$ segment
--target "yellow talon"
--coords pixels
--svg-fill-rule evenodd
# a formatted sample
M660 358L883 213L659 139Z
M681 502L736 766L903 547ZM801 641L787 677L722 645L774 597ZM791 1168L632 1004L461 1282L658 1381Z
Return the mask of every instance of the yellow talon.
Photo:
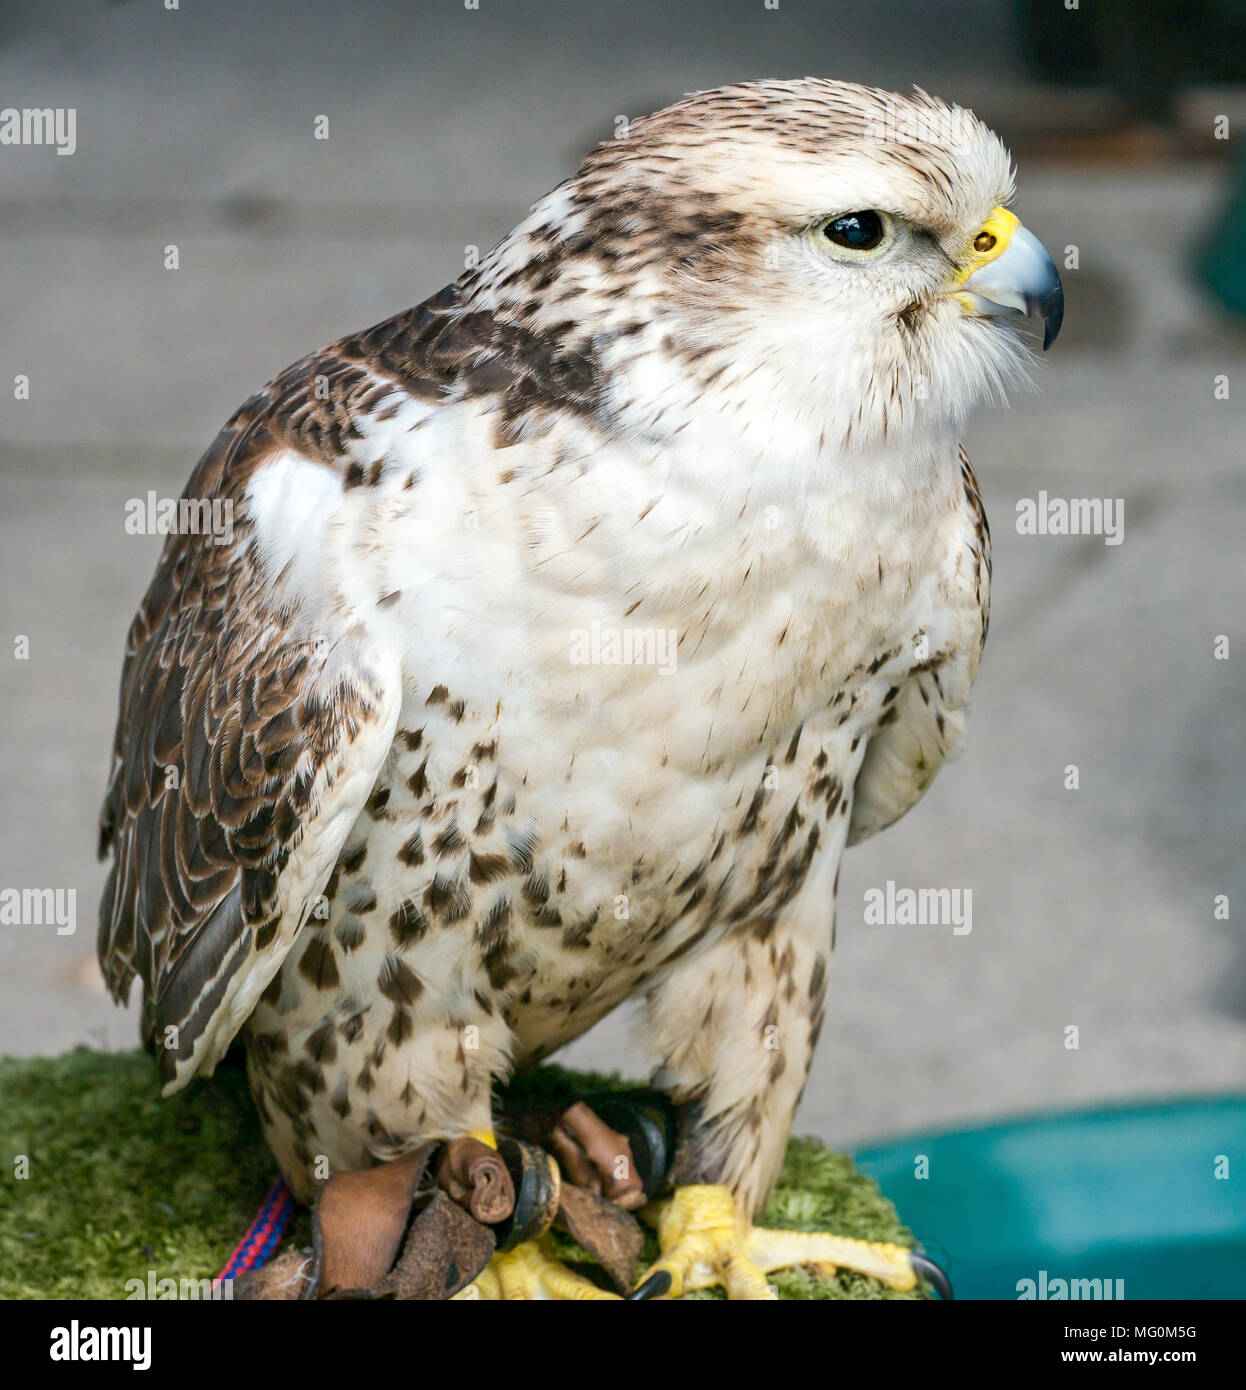
M760 1300L775 1297L761 1270L752 1264L745 1252L748 1227L727 1187L718 1185L692 1185L678 1189L669 1201L661 1204L656 1214L661 1255L646 1277L665 1272L671 1280L668 1296L676 1298L688 1291L723 1284L730 1298Z
M728 1188L720 1185L694 1185L678 1189L670 1200L649 1209L646 1214L656 1219L661 1256L644 1277L665 1273L671 1281L667 1296L676 1298L693 1290L722 1285L731 1299L763 1300L778 1297L765 1275L781 1268L810 1265L827 1274L840 1267L862 1272L899 1291L910 1291L917 1282L908 1250L892 1244L867 1242L820 1232L799 1232L752 1227L740 1213Z
M516 1301L536 1300L549 1301L618 1300L618 1295L599 1288L555 1259L545 1239L522 1242L510 1251L496 1253L474 1281L454 1296L455 1300Z
M850 1269L867 1275L898 1291L907 1292L916 1286L917 1280L908 1249L890 1243L865 1241L824 1232L805 1232L752 1228L748 1242L749 1254L756 1264L765 1271L808 1265L827 1275L833 1275L840 1268Z

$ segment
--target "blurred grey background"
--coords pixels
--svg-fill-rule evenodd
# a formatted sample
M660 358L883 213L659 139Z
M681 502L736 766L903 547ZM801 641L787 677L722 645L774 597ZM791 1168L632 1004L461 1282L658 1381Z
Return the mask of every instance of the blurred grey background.
M994 608L966 754L900 826L849 854L843 875L830 1016L797 1128L837 1143L1047 1106L1240 1087L1246 1070L1245 804L1243 464L1246 336L1191 271L1196 256L1224 243L1245 118L1240 3L1033 3L765 0L510 0L328 3L134 0L125 4L0 5L0 91L4 105L77 108L77 152L0 145L0 886L76 889L77 931L0 926L0 1053L54 1053L76 1043L132 1047L137 1023L104 997L93 962L96 901L104 873L93 857L124 635L161 543L123 530L128 498L175 495L217 428L255 387L306 351L420 300L459 274L467 246L487 248L624 117L728 80L813 73L900 88L918 84L976 109L1008 140L1020 165L1018 212L1068 268L1066 333L1038 371L1038 390L973 421L967 441L986 495L995 542ZM972 932L865 924L864 892L887 883L972 888ZM1017 535L1017 500L1048 495L1124 499L1124 539ZM568 1061L643 1070L644 1048L617 1016L574 1046ZM29 400L14 399L16 376L29 376Z

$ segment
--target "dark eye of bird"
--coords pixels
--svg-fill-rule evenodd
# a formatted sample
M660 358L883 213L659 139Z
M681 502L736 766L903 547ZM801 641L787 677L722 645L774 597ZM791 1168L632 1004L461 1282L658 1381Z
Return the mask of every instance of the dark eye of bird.
M865 210L842 215L825 224L824 235L834 244L854 250L868 251L876 248L883 241L884 227L882 218L877 212Z

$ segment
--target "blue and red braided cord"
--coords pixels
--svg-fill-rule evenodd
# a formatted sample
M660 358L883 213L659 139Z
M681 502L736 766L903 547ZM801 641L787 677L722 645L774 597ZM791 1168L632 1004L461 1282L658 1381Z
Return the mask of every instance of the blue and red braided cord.
M292 1193L282 1178L278 1178L243 1237L229 1257L218 1278L223 1281L232 1279L248 1271L260 1268L268 1261L277 1246L294 1210L295 1202Z

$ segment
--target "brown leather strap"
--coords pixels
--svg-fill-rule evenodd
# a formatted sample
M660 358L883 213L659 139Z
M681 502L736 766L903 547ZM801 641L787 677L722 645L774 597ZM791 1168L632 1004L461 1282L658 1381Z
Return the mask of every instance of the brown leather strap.
M413 1224L398 1262L376 1287L376 1296L406 1300L447 1300L470 1283L487 1264L496 1249L492 1230L476 1220L440 1190L419 1197L423 1207Z
M565 1183L560 1190L560 1204L555 1225L573 1238L604 1270L621 1293L630 1292L634 1282L636 1265L643 1247L643 1233L637 1219L607 1198Z
M576 1102L561 1115L550 1136L550 1145L568 1181L576 1186L605 1197L626 1210L635 1210L645 1203L642 1177L638 1173L627 1137L610 1128L586 1103Z
M582 1102L565 1111L554 1130L554 1145L564 1157L571 1181L562 1184L557 1168L540 1149L507 1137L499 1152L472 1138L424 1145L404 1157L370 1169L335 1174L320 1190L313 1211L312 1256L293 1251L246 1277L237 1290L237 1297L268 1299L447 1299L471 1282L498 1248L508 1248L557 1224L598 1262L621 1291L629 1291L644 1239L638 1224L620 1202L644 1197L627 1142ZM429 1169L436 1162L436 1187Z
M463 1137L447 1143L437 1173L437 1184L457 1203L483 1224L494 1225L511 1215L515 1205L515 1192L510 1173L497 1150L472 1137Z
M312 1283L302 1297L348 1296L374 1290L393 1266L406 1233L413 1198L435 1145L428 1144L399 1159L371 1169L334 1174L319 1191L313 1213L314 1238Z

